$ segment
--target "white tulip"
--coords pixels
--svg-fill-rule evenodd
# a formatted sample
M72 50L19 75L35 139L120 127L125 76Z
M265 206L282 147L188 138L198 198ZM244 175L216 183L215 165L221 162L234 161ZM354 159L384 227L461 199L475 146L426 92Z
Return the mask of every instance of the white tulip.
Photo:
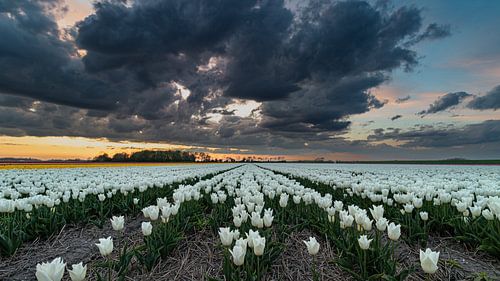
M238 246L242 247L242 248L246 253L247 245L247 239L240 238L236 240L235 245Z
M141 227L142 232L144 236L150 236L152 233L153 226L152 226L151 222L142 222Z
M361 235L359 239L358 238L358 243L360 247L362 250L366 250L369 249L370 243L371 243L373 239L367 239L367 235Z
M124 225L125 221L124 220L124 216L113 216L111 220L112 228L116 231L120 231L124 229Z
M106 196L103 194L99 194L98 196L98 200L102 202L106 199Z
M425 273L432 274L433 274L437 271L438 267L437 266L439 258L439 252L433 252L431 249L427 248L425 252L421 250L420 251L420 260L421 266Z
M266 242L266 238L264 237L259 237L261 236L253 238L253 247L254 253L256 256L260 256L263 255Z
M388 220L385 218L380 218L378 221L377 219L376 226L379 231L385 231L387 227L388 223Z
M401 234L401 225L395 225L392 221L387 227L388 236L390 240L396 241L398 240Z
M412 204L408 203L404 205L404 211L407 213L412 213L414 209L414 206Z
M287 194L281 194L280 197L279 203L280 207L284 208L286 207L288 203L289 195Z
M259 237L260 237L259 233L258 231L254 231L250 229L248 233L246 234L247 236L247 242L249 247L252 248L253 248L253 242L254 238Z
M263 218L264 224L266 227L270 227L272 224L274 217L271 215L273 214L265 213Z
M310 237L308 241L303 241L305 244L307 248L307 250L310 255L316 255L319 251L320 245L317 241L315 237Z
M241 227L242 221L242 220L241 216L237 215L239 216L235 216L233 219L233 222L236 228L237 227Z
M240 266L244 264L245 255L246 253L241 246L235 245L232 250L229 250L232 257L233 262L236 266Z
M221 242L224 246L229 246L232 244L233 240L233 232L231 232L229 227L221 228L223 227L219 228L219 232L218 232Z
M85 280L87 269L87 265L83 266L83 264L81 261L80 263L72 265L72 270L69 270L68 268L68 272L72 281L81 281Z
M492 212L488 209L484 209L482 212L482 216L487 220L493 220L494 218L494 216Z
M113 240L111 236L107 238L100 238L98 243L95 245L97 246L99 250L101 255L104 257L110 254L113 250Z
M423 221L427 221L428 219L428 213L423 211L419 213L420 217Z
M377 221L381 218L383 217L384 213L384 209L382 205L378 205L380 206L373 206L373 208L369 210L374 220Z
M36 271L35 275L38 281L59 281L63 278L65 267L66 264L63 262L62 258L58 257L49 263L45 263L39 264L36 265Z

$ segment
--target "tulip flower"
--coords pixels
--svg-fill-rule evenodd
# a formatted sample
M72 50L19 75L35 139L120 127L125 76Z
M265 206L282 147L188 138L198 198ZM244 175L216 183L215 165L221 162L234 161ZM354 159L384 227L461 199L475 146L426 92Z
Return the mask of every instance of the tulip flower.
M49 263L45 263L39 264L36 265L36 271L35 275L38 281L60 281L63 277L65 268L65 264L60 256Z
M256 256L260 256L263 255L266 242L266 238L264 237L262 237L258 236L260 237L255 237L253 240L253 247L254 253Z
M263 219L264 224L266 227L270 227L272 224L274 218L272 214L266 213L265 212Z
M136 205L139 203L139 199L137 198L133 198L133 204Z
M176 202L176 204L172 205L170 209L171 209L170 212L171 210L171 215L175 216L175 214L176 216L178 212L180 207L180 203Z
M147 207L141 210L144 215L144 217L153 221L157 220L160 212L160 209L158 208L159 207L154 205L152 206Z
M99 194L98 197L99 201L103 202L106 198L107 197L103 194Z
M236 266L240 266L244 264L244 261L246 252L241 246L235 245L232 250L229 250L230 253L232 257L233 262Z
M253 213L255 208L255 203L251 202L250 202L246 204L247 211L250 213Z
M351 227L354 221L354 217L351 215L346 215L341 217L340 226L343 229L349 227Z
M260 237L259 232L257 231L249 230L249 232L247 234L247 242L249 247L252 248L253 248L253 240L258 237Z
M210 197L213 204L217 204L219 199L218 195L216 193L212 193Z
M235 216L233 219L233 222L236 228L237 227L241 227L242 221L242 220L241 216L237 215L239 216Z
M371 213L374 220L377 221L381 218L383 217L384 213L384 209L382 205L378 205L380 206L374 206L372 207L374 208L370 209L370 213Z
M437 266L439 258L439 252L435 252L428 248L427 248L425 252L421 250L420 251L420 260L421 266L425 273L432 274L433 274L437 271L438 267Z
M280 207L284 208L286 207L288 203L289 195L287 194L281 194L280 197L279 203Z
M101 255L104 257L110 254L113 250L113 240L111 236L107 238L100 238L98 243L95 245L97 246L99 250Z
M397 225L397 227L392 221L387 227L388 236L390 240L396 241L398 240L401 234L401 225Z
M141 227L142 232L144 236L150 236L152 233L153 226L152 226L151 222L142 222Z
M469 207L469 209L473 217L474 218L479 217L481 214L482 208L479 206L475 206L473 207Z
M313 256L317 254L319 251L320 245L317 241L315 237L310 237L308 241L303 241L305 244L307 248L308 253Z
M263 228L264 224L264 221L257 212L252 212L251 218L251 222L252 226L259 228Z
M81 261L80 263L72 265L72 270L69 270L68 268L68 272L72 281L81 281L85 280L87 269L87 265L83 266L83 264Z
M414 206L412 204L408 203L404 205L404 211L407 213L412 213L413 209L414 211Z
M338 211L344 210L343 209L343 202L341 201L334 201L334 208Z
M366 250L369 249L370 243L371 243L373 239L367 239L367 235L361 235L359 239L358 238L358 243L360 247L362 250Z
M118 216L120 217L114 216L113 216L111 220L112 228L116 231L120 231L124 229L124 216Z
M422 207L423 203L423 199L415 197L416 198L413 198L412 202L414 207L418 209Z
M159 215L159 208L157 206L153 205L154 206L150 206L149 211L149 217L152 221L156 221L158 219Z
M373 221L371 220L366 216L365 217L362 223L362 226L365 231L370 231L372 229L372 225Z
M494 216L492 212L488 209L484 209L482 212L482 215L485 219L490 221L494 219Z
M377 219L376 226L379 231L385 231L387 227L388 223L388 220L385 218L380 218L378 221Z
M235 229L236 230L232 230L231 232L234 240L238 240L240 236L240 234L239 230Z
M247 245L247 239L240 238L236 240L235 245L238 246L242 247L242 248L246 253Z
M428 214L427 212L423 212L423 211L419 213L420 217L423 221L427 221L428 219Z
M229 227L224 227L226 228L219 228L219 232L218 232L221 242L224 246L229 246L232 244L233 240L233 233L231 232Z

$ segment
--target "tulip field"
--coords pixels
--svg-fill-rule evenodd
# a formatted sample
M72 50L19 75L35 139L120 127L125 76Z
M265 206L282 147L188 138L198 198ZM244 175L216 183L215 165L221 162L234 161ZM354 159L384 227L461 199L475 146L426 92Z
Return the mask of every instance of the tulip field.
M500 166L457 166L258 163L254 164L212 164L153 166L92 167L64 169L0 169L0 280L76 281L87 280L308 280L500 280Z

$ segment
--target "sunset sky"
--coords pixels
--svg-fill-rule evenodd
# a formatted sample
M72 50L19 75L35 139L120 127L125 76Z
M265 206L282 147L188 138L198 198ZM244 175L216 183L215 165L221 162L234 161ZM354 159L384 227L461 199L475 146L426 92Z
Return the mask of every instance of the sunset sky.
M42 159L90 158L100 153L130 152L142 149L179 149L211 153L216 157L253 155L294 159L312 159L320 157L335 160L442 159L451 158L500 159L500 16L500 1L429 1L227 0L114 0L100 1L78 0L0 0L0 157L30 157Z

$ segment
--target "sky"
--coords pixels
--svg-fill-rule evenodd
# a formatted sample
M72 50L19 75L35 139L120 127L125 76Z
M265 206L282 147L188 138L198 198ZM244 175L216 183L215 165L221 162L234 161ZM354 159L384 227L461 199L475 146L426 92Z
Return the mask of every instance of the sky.
M76 0L0 0L0 157L30 157L42 159L90 158L101 153L133 152L142 149L178 149L210 153L215 157L242 157L253 156L294 160L323 158L333 160L447 159L451 158L500 159L500 32L499 1L420 1L241 0L108 0L104 1Z

